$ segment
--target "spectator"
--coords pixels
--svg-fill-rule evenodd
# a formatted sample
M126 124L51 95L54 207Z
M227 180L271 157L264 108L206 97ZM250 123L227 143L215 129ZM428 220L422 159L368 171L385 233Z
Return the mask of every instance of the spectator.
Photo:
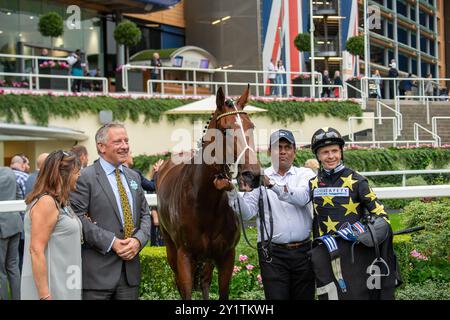
M82 229L81 222L71 208L69 201L69 192L75 189L80 170L80 163L75 154L59 150L49 154L37 179L35 187L25 200L27 206L24 226L26 237L24 263L21 286L21 300L81 300L81 257Z
M268 68L268 78L270 85L269 87L270 91L270 95L274 95L275 93L275 85L274 87L276 80L276 68L273 62L273 59L270 59L270 62Z
M343 83L340 76L340 72L337 70L336 69L334 76L333 84L336 86L341 86L342 88ZM334 90L334 96L335 98L339 98L340 94L340 87L334 87L333 92Z
M317 174L320 167L319 162L315 159L312 158L305 161L304 167L313 170L313 172Z
M282 94L285 90L283 86L282 86L284 83L284 78L286 70L285 69L283 65L283 61L282 60L278 60L277 62L276 73L277 94L278 95L282 95Z
M26 182L29 176L28 172L30 168L28 158L22 154L13 156L11 160L10 168L12 169L16 176L16 200L24 200L26 192L25 182ZM24 246L24 235L22 231L21 236L19 243L19 268L22 273L23 258ZM21 217L23 222L24 216L24 212L20 212Z
M35 184L38 175L40 170L44 163L48 155L48 153L43 153L38 156L38 157L36 162L37 166L36 170L32 173L29 176L25 183L25 197L31 192Z
M380 70L375 69L373 74L372 77L374 79L376 88L377 99L381 99L381 77L379 71Z
M322 97L329 97L331 96L330 87L327 86L331 84L331 82L328 70L324 70L323 73L322 82L323 86Z
M151 222L148 205L143 191L140 187L140 178L138 174L123 165L127 160L129 153L128 135L124 126L118 123L112 122L104 125L96 132L95 139L97 148L100 158L91 165L82 170L76 189L71 195L71 204L83 224L83 233L85 237L85 244L82 249L83 269L83 300L137 300L139 295L139 287L141 278L139 252L146 244L150 236Z
M435 84L432 79L432 74L430 73L428 73L426 77L428 79L426 80L425 81L425 86L424 91L425 89L425 95L430 97L434 96L435 86ZM431 101L434 101L434 98L430 98Z
M162 62L161 62L159 53L155 52L151 61L151 66L154 67L151 71L151 79L154 80L158 80L159 78L160 72L159 68L162 67ZM153 85L153 92L156 92L158 84L157 82L153 82L152 87Z
M396 60L394 59L392 59L390 64L389 65L390 68L388 72L388 77L391 78L397 78L399 74L397 68ZM394 99L397 94L396 89L396 84L395 80L389 80L390 82L390 94L389 98Z
M440 98L438 98L442 101L448 101L449 99L448 92L448 88L444 87L442 87L439 94Z
M81 168L83 168L87 167L88 163L88 152L86 147L81 145L74 145L71 150L79 159L81 164Z
M415 86L414 82L412 80L412 75L413 74L409 73L407 79L402 80L401 83L401 87L403 91L405 96L411 96L412 94L413 85L414 86ZM409 100L409 98L408 98L405 100Z
M272 166L266 169L264 178L267 188L261 187L242 195L236 192L230 180L217 178L213 181L216 188L224 190L228 190L229 204L237 213L242 212L243 219L247 220L257 215L258 243L258 253L262 279L266 299L287 300L313 300L315 287L314 276L307 252L311 249L311 242L310 237L312 222L312 212L307 191L308 181L315 176L311 169L294 167L293 164L296 146L293 134L287 130L278 130L271 135L269 152L272 160ZM264 211L259 212L259 202L262 197L264 203ZM274 234L271 239L270 234Z
M71 64L71 75L74 76L82 76L84 75L83 68L84 63L82 61L81 52L79 48L75 51L76 52L71 54L71 59L69 60L69 64ZM72 92L80 92L82 87L82 80L80 79L73 79L72 89L71 87Z
M0 300L8 300L9 295L8 290L8 281L12 300L20 300L20 280L19 257L19 247L20 235L23 230L23 223L19 212L5 212L0 214ZM4 167L0 167L0 201L16 200L16 176L10 168Z

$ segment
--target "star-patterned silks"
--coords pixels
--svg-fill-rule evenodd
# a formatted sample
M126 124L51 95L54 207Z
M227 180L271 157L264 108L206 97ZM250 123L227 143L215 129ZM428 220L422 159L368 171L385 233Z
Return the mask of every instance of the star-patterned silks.
M371 192L365 195L364 196L364 197L369 198L370 198L371 201L373 201L377 198L375 194L372 189L373 188L369 188L370 191Z
M335 197L333 196L322 196L323 201L324 199L322 206L324 207L327 203L334 207L334 204L332 200Z
M381 205L377 202L375 202L375 209L371 210L370 212L375 214L378 215L383 214L387 215L387 214L384 209L384 205Z
M314 212L317 216L319 214L317 210L317 208L319 205L315 203L313 203L314 211Z
M313 189L318 188L318 178L316 175L315 179L311 180L311 187L312 189L310 190L315 190Z
M326 225L327 229L326 233L328 233L332 231L337 231L335 226L339 224L339 221L332 221L329 215L327 218L327 221L322 221L323 224Z
M351 174L347 177L341 177L341 178L343 181L342 187L348 187L352 192L353 190L353 184L354 184L359 180L353 180L352 177L353 174Z
M357 209L356 209L359 205L361 203L356 202L355 204L350 196L349 199L349 203L347 204L342 204L341 206L347 209L346 210L344 217L351 213L358 214Z

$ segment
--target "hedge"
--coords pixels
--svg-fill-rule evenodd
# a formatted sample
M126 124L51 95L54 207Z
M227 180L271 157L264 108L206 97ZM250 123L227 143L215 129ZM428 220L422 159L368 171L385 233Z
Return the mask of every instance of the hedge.
M7 122L13 122L24 123L24 111L28 112L33 120L39 125L48 126L49 116L59 116L69 119L79 118L83 112L96 114L101 110L113 110L114 119L121 121L129 119L137 123L140 115L145 115L145 122L151 121L156 122L160 121L164 112L194 101L190 99L162 99L146 97L133 99L127 96L122 97L102 96L84 96L80 95L56 96L52 94L44 95L16 94L0 94L0 117L5 117ZM303 122L306 115L317 115L322 114L328 117L338 117L345 120L350 116L360 116L362 112L359 104L350 101L338 102L331 101L321 102L310 102L289 100L266 102L252 100L248 103L268 110L269 111L251 116L269 116L273 121L290 122ZM166 115L170 122L182 118L186 118L192 121L199 119L208 119L211 115Z

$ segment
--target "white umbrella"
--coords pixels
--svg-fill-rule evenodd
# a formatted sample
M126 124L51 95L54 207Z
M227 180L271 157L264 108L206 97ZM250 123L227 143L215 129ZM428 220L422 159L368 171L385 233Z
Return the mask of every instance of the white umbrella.
M205 99L200 100L169 110L164 113L166 114L209 114L213 113L216 109L216 95L212 95ZM251 113L264 112L268 110L248 105L246 105L244 109L246 112Z

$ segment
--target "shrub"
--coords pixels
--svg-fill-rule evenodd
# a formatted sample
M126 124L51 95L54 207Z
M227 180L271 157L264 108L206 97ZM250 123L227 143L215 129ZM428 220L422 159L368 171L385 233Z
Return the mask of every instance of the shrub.
M294 42L294 44L297 49L301 52L307 52L311 51L311 45L310 41L311 41L309 33L300 33L295 37Z
M346 50L351 54L355 56L359 56L363 57L364 55L364 38L363 34L358 36L354 36L349 38L346 43Z
M48 12L48 13L40 17L38 25L39 32L45 37L58 37L63 35L64 31L64 23L63 19L58 13L54 12Z
M420 284L408 284L401 288L396 291L396 299L401 300L450 300L450 291L448 283L442 282L437 282L428 280Z
M136 45L140 42L141 38L141 32L134 22L126 20L121 22L117 26L114 31L114 39L118 42L116 43L122 44L128 47Z

